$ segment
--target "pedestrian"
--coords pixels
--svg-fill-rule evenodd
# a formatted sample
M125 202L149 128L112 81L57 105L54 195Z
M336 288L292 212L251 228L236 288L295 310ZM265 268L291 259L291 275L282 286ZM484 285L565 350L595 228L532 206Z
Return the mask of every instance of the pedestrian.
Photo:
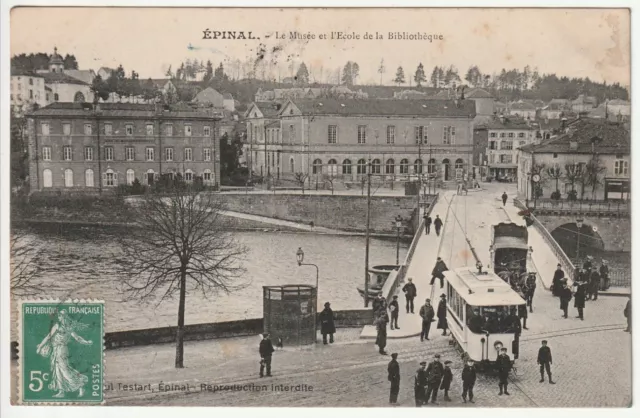
M433 222L437 236L439 236L443 223L441 219L440 220L439 215L436 215L436 219Z
M511 362L510 358L507 353L507 348L502 347L501 349L501 353L498 357L496 364L497 363L500 390L499 395L505 394L506 395L510 395L508 391L508 374L511 368Z
M521 328L526 330L528 329L526 325L528 316L527 304L522 304L524 305L518 305L518 316L522 321L522 326ZM526 296L524 296L524 293L521 293L521 297L526 298Z
M437 405L437 396L438 392L442 379L444 371L444 367L440 361L440 354L435 354L434 359L428 366L426 371L427 377L427 390L425 398L425 404L429 404L429 398L431 398L431 403Z
M430 299L426 299L425 304L420 308L419 314L422 319L422 329L420 339L423 343L424 339L429 340L428 336L429 334L431 323L433 320L434 314L434 310L431 304Z
M411 277L409 277L408 282L403 286L402 291L404 292L406 300L406 309L407 313L414 313L414 299L417 294L417 290L415 285Z
M443 284L444 276L443 272L448 270L448 268L444 262L441 258L442 257L437 257L437 260L435 265L432 271L432 278L430 282L430 285L434 285L435 280L436 276L440 281L440 288L443 288Z
M415 375L414 390L414 395L416 407L421 407L425 402L425 397L427 381L426 366L426 361L420 362L420 366L417 370Z
M386 301L384 297L382 296L382 292L379 292L377 296L374 300L372 304L372 306L374 314L374 321L381 313L386 311L387 307Z
M547 345L547 340L542 340L540 349L539 349L537 362L540 366L540 372L541 378L540 383L544 383L544 374L545 368L549 379L549 384L555 384L552 379L552 375L550 370L550 366L552 363L552 357L550 348Z
M392 353L391 356L392 358L388 365L388 379L390 383L391 381L389 402L391 404L397 404L397 400L400 386L400 369L399 365L397 361L398 353Z
M275 350L270 339L270 333L264 333L263 338L259 345L259 353L261 358L260 365L260 378L264 377L264 370L266 366L266 376L271 378L271 371L272 355Z
M581 270L584 270L587 278L588 278L593 266L592 263L593 258L590 254L586 256L586 260L583 264L583 269Z
M430 213L425 213L424 217L425 229L425 234L428 235L430 234L430 228L432 223L432 219L429 214Z
M467 393L469 397L469 402L474 403L473 398L473 389L475 384L476 378L476 371L473 360L469 359L463 369L461 377L463 384L463 390L462 397L465 404L467 401Z
M452 372L450 366L452 362L448 360L444 362L444 367L442 380L440 388L442 390L444 390L444 401L450 402L451 400L448 394L453 377Z
M533 313L532 303L534 295L536 289L537 281L536 272L529 272L526 279L525 284L525 299L529 308L529 312Z
M577 282L577 288L574 297L574 307L578 309L578 314L577 318L584 320L584 313L583 311L585 306L586 294L586 288L587 284L584 282Z
M393 300L389 303L390 319L391 317L390 326L391 330L394 330L394 326L395 324L395 329L400 329L398 325L399 310L398 297L397 295L393 295Z
M562 285L561 281L565 276L564 272L562 269L561 264L557 264L557 268L555 272L554 273L552 284L552 292L554 296L560 296L562 288L563 288Z
M503 192L502 196L501 197L503 202L503 206L506 206L506 203L508 199L508 197L506 193L507 192Z
M624 310L624 316L626 317L627 321L627 329L624 331L631 333L632 331L632 321L631 302L631 298L630 295Z
M387 324L389 321L388 315L385 312L377 318L376 322L377 336L375 344L379 346L379 353L383 355L387 355L387 352L384 350L386 346L387 338Z
M602 285L601 290L605 291L609 289L609 272L608 261L603 259L599 271L602 283Z
M562 282L562 287L559 294L560 300L560 309L564 312L563 317L566 318L568 317L568 309L569 303L572 298L572 293L567 284L566 281Z
M330 307L330 303L326 302L324 305L324 310L320 314L321 331L323 338L323 344L327 345L327 335L330 335L329 343L334 343L334 334L336 331L334 321L333 311Z
M442 335L445 336L447 335L447 320L446 316L447 312L446 300L446 296L444 293L440 295L441 299L438 305L437 312L438 321L437 325L437 329L442 329L443 331Z
M587 285L588 295L587 300L593 300L593 301L597 300L600 286L600 275L597 269L593 269L590 273L589 279L589 283Z

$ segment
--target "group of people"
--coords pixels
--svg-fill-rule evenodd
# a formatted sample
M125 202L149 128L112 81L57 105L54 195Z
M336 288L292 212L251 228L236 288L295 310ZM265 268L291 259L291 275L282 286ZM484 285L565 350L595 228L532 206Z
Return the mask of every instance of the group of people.
M592 256L587 256L587 259L581 268L576 268L573 282L574 292L568 285L568 280L560 264L558 264L552 282L552 294L560 298L560 308L563 312L563 317L567 319L569 303L573 297L574 305L578 312L577 318L584 320L584 314L585 302L589 300L597 300L599 290L607 289L609 285L608 268L607 260L603 260L599 269L596 269L592 261Z
M439 236L443 223L439 215L436 215L436 216L435 220L431 218L430 214L426 211L423 217L424 218L425 230L425 234L428 235L430 234L431 226L433 224L437 236Z

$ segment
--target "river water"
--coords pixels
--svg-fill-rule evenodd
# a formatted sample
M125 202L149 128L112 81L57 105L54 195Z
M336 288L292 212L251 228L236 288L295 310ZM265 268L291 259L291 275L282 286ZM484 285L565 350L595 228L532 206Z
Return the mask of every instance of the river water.
M221 293L205 298L200 292L191 292L187 295L185 320L187 324L227 321L262 317L263 305L262 285L302 284L315 285L316 271L313 266L297 266L296 253L299 246L305 251L305 262L317 264L320 272L318 305L320 309L329 300L334 310L362 308L363 302L355 287L363 285L365 242L364 237L357 237L295 233L259 232L234 232L235 239L248 250L243 262L246 272L237 282L247 284L243 289L229 294ZM44 249L44 255L36 261L44 269L38 280L43 286L39 297L63 298L68 297L76 299L91 298L104 300L106 304L106 332L177 325L178 299L142 303L126 299L113 268L114 260L119 251L114 229L65 227L61 229L38 228L29 230L27 237L35 246ZM371 265L395 263L396 242L372 238L370 248ZM400 243L400 260L404 259L408 245Z

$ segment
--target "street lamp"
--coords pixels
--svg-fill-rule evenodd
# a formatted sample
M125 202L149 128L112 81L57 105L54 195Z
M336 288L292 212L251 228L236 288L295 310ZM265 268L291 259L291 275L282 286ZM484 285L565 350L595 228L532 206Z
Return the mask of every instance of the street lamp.
M371 186L372 166L371 160L369 157L367 165L367 200L366 223L366 233L365 256L365 289L364 304L365 308L368 307L368 302L369 276L369 257L370 235L369 233L370 223L371 191Z
M304 252L301 247L299 247L296 253L297 261L298 265L301 266L305 265L306 266L312 266L316 268L316 305L313 310L317 313L317 305L319 294L318 290L319 276L319 269L317 265L309 263L303 263L304 259ZM317 319L315 319L315 330L317 334L317 331Z
M396 265L399 265L399 240L400 232L402 227L402 223L403 219L402 218L399 214L395 219L395 225L397 230L396 255Z
M577 242L576 257L578 265L579 268L579 265L580 261L579 261L580 241L581 229L583 225L583 219L579 217L576 221L577 231Z

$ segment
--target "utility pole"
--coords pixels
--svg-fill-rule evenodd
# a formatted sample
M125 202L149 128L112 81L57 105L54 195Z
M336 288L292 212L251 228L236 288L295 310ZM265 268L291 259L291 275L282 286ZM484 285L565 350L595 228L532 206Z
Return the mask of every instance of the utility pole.
M422 191L422 180L423 168L423 164L421 156L421 145L423 140L424 134L424 128L426 127L420 127L419 132L420 135L418 141L418 160L420 163L418 176L419 174L419 189L418 194L419 198L418 200L419 204L418 205L418 209L420 209L420 195Z
M432 192L432 187L431 188L432 179L431 177L433 173L430 172L429 167L427 171L428 172L429 190L429 194L433 193ZM429 160L427 166L428 167L431 162L432 158L432 144L429 144ZM434 190L433 190L434 193L436 191Z
M366 224L366 237L365 260L365 297L364 295L365 301L364 305L366 309L368 307L369 295L369 273L368 269L369 263L369 257L370 235L369 233L370 223L371 191L371 159L369 158L367 166L368 187L367 188L367 201Z

